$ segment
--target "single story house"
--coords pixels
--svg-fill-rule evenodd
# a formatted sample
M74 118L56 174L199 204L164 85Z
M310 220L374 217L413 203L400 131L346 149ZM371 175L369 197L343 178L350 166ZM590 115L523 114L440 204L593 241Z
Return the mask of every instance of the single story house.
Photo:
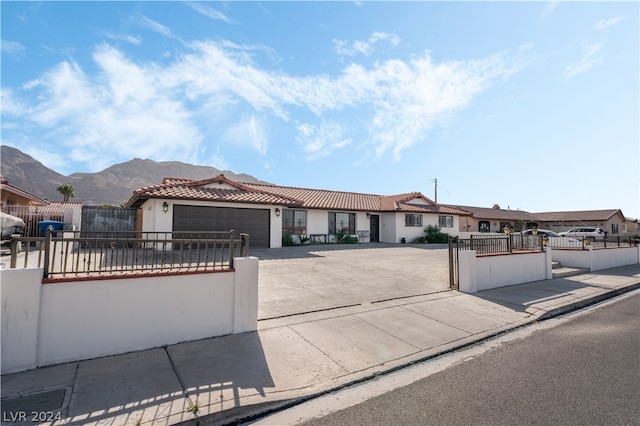
M639 231L638 221L626 218L620 209L552 212L544 212L534 213L518 210L502 209L496 204L491 208L457 205L450 205L450 207L468 211L470 215L461 217L459 223L459 236L464 237L471 233L503 232L506 226L515 231L536 227L543 229L547 229L557 232L566 231L574 227L585 226L591 226L603 228L610 236L620 236L637 235Z
M599 227L605 230L611 236L623 236L627 234L635 234L635 230L628 229L627 220L620 209L612 209L610 210L565 211L563 212L551 212L533 213L538 219L540 228L545 228L557 232L563 232L575 227L584 226L590 226Z
M491 208L456 205L450 205L450 207L462 210L469 212L469 215L462 217L459 222L459 233L464 237L472 233L498 233L503 232L504 228L508 226L512 230L518 231L522 229L526 229L539 226L537 217L533 214L522 210L501 209L499 205L497 203Z
M49 204L49 202L29 192L10 183L1 176L0 177L0 206L2 206L3 211L11 206L45 206Z
M166 178L159 184L135 190L126 207L140 208L142 212L142 231L225 231L233 229L237 232L250 233L250 246L255 247L282 247L282 236L288 234L305 236L313 241L329 241L339 234L358 236L359 242L387 242L392 243L407 242L424 235L424 228L429 225L439 226L444 233L457 235L459 227L459 217L470 214L462 210L437 204L419 192L414 192L390 196L292 187L232 181L221 174L213 178L201 179Z

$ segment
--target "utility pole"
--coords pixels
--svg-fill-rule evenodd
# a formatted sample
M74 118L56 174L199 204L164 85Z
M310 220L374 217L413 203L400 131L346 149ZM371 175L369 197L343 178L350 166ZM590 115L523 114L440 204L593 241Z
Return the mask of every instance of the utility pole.
M437 205L437 192L438 182L437 178L435 178L431 181L434 182L434 201Z

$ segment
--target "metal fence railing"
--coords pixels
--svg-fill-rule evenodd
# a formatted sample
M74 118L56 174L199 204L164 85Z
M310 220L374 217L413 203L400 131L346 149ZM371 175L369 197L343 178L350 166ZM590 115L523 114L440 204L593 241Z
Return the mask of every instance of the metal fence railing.
M44 268L44 279L93 277L169 273L189 273L233 269L234 257L247 257L249 246L249 234L240 234L237 239L234 231L222 232L106 232L77 231L53 232L48 229L46 237L15 237L11 243L11 268L39 267Z
M599 237L584 239L583 242L586 245L592 245L594 249L603 248L634 247L638 245L638 236L605 236L603 237Z
M624 247L633 247L638 245L638 239L634 237L606 236L594 238L585 238L581 239L560 236L556 237L551 237L544 235L536 235L528 234L514 233L509 235L503 234L471 235L468 239L454 238L453 242L456 246L457 250L475 250L477 255L500 254L514 253L528 251L542 251L545 246L557 249L569 249L588 250L589 248L598 249Z
M527 251L542 251L543 247L542 236L523 235L488 234L490 235L472 235L467 239L458 239L459 250L475 250L478 255L498 254L502 254Z

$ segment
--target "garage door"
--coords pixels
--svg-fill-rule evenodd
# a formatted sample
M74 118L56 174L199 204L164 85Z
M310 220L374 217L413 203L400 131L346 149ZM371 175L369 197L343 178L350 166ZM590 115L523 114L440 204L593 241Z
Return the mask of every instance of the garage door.
M180 205L174 205L173 230L177 232L184 231L227 231L234 229L237 237L241 233L250 233L250 247L269 247L269 222L270 209L256 209L213 207Z

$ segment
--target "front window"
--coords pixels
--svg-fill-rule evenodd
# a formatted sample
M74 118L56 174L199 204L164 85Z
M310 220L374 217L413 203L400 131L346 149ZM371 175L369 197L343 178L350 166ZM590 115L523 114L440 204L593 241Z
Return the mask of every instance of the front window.
M355 213L337 212L329 212L329 234L345 234L352 235L356 234L355 217Z
M479 232L484 233L489 233L490 231L490 222L486 221L480 221L479 224Z
M439 227L442 228L449 227L453 227L453 216L439 216Z
M614 223L612 225L611 223L612 230L611 234L618 234L618 224Z
M283 211L282 228L283 234L306 235L307 219L307 212L303 210L294 210L286 209Z
M423 219L422 215L418 214L406 214L405 217L405 226L408 227L422 227L423 222L422 218Z

